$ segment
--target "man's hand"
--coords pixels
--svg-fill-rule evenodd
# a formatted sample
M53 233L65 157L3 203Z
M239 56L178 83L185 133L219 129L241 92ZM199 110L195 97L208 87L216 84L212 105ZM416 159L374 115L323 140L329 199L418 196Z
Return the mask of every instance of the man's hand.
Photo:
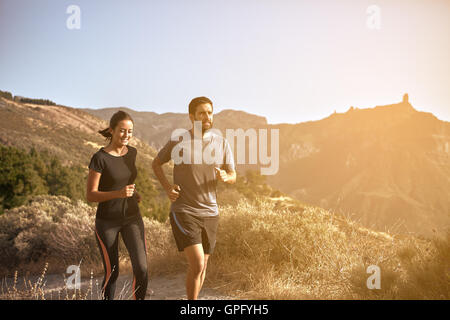
M135 192L134 193L136 197L136 200L139 204L142 200L142 198L139 193L135 190Z
M166 190L166 192L171 202L174 202L179 197L179 193L181 190L180 186L176 185L171 186L170 188Z
M219 180L223 182L227 182L229 181L229 177L226 171L221 169L217 167L215 167L216 176Z

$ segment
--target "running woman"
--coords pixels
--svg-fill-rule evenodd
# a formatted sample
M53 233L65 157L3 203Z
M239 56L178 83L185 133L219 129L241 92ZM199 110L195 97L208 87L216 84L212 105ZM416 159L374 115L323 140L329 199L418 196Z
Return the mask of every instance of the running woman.
M109 140L108 146L100 148L92 157L89 166L89 173L87 185L87 201L92 202L98 202L95 224L95 235L102 257L105 273L102 285L102 299L110 300L114 299L116 283L119 274L118 239L119 232L130 255L133 271L133 278L132 291L134 299L144 299L146 294L148 278L146 247L143 222L138 205L142 198L137 192L134 184L137 174L135 163L137 150L128 144L132 137L134 124L130 115L122 111L118 111L112 117L108 128L98 132Z
M208 259L213 252L216 242L216 234L218 223L218 210L216 198L216 186L218 181L233 183L237 180L231 149L226 139L210 130L213 125L213 103L206 97L193 98L189 105L189 117L194 127L184 136L191 137L186 140L170 140L159 152L152 164L155 174L164 188L171 202L170 220L174 237L179 251L184 251L188 264L186 279L186 291L188 300L197 299L205 278ZM172 149L176 156L187 150L179 148L183 146L201 145L200 154L205 150L218 150L217 162L209 161L193 161L192 157L197 158L195 150L185 158L185 153L182 157L189 161L179 161L175 159L173 173L174 184L169 183L162 169L162 165L172 159ZM201 121L201 130L195 130L198 126Z

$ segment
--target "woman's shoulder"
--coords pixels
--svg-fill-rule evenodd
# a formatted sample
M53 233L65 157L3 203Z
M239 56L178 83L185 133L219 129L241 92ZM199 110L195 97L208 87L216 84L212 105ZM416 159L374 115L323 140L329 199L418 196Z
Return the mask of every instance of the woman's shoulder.
M93 154L92 153L91 159L91 163L92 161L99 162L106 162L107 158L108 158L106 154L104 153L106 153L103 149L103 147L99 149Z
M128 145L127 144L128 151L134 154L138 153L137 152L137 149L135 147Z
M101 173L103 168L106 166L105 155L101 148L99 150L92 155L88 168L93 169L96 171Z
M96 151L92 156L92 158L94 158L103 157L104 155L103 147L102 147Z

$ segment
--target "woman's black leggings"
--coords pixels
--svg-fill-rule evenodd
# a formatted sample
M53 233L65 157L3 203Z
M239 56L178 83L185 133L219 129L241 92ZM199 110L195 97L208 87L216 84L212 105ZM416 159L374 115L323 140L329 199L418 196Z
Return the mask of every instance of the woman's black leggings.
M103 298L110 300L114 299L116 283L119 274L118 235L121 233L123 241L129 253L132 265L134 277L133 278L132 292L134 299L144 299L146 294L148 279L147 261L146 252L146 244L144 230L144 226L141 215L125 222L121 221L111 220L95 219L96 237L100 250L105 270L105 276L102 285L102 290Z

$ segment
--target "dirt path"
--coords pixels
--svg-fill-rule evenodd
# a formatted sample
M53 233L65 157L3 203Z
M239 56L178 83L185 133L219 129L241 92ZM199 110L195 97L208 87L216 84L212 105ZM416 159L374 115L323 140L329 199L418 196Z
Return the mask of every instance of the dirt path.
M153 293L151 296L147 295L146 299L157 300L171 300L186 299L185 286L185 274L179 274L172 276L161 276L150 279L149 283L149 287ZM214 289L205 286L200 293L199 299L204 300L227 300L236 299L235 297L227 296Z
M181 273L176 275L156 276L150 277L147 292L146 300L177 300L186 299L185 286L185 274ZM65 280L63 274L50 274L45 276L43 280L38 287L43 290L45 299L51 300L66 299L73 299L74 290L67 290L65 286ZM81 291L81 299L96 300L100 298L100 291L102 277L94 277L91 282L91 278L81 278ZM37 285L39 276L30 276L25 279L26 285L23 277L18 277L16 286L18 294L12 299L36 299L36 294L40 290L36 290L31 294L21 294L26 289L30 289L30 285ZM132 299L132 292L131 288L132 274L119 275L116 286L115 299ZM237 299L237 297L228 296L223 294L217 290L209 288L205 285L199 295L199 299L204 300L228 300ZM7 278L2 280L0 294L8 291L7 288L11 291L14 286L14 278ZM38 297L42 300L42 293Z

